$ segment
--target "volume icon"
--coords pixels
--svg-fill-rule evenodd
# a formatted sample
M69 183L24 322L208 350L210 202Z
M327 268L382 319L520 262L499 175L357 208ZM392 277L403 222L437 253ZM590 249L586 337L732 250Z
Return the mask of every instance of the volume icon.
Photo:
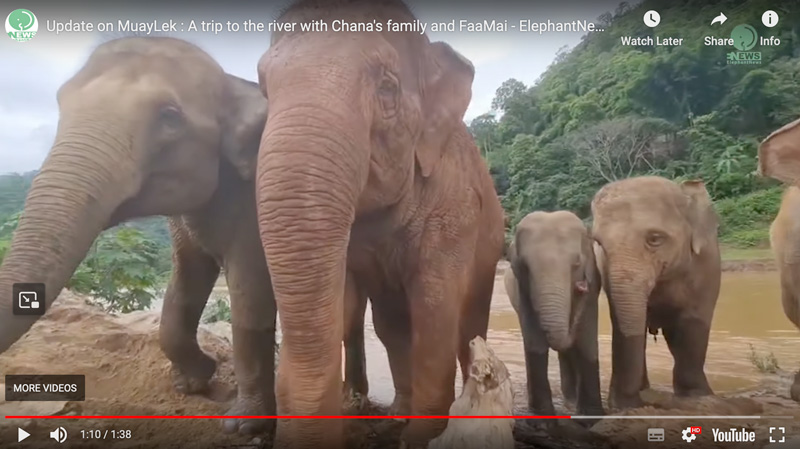
M60 427L55 430L50 432L50 437L59 443L63 443L66 440L67 436L67 431L62 427Z

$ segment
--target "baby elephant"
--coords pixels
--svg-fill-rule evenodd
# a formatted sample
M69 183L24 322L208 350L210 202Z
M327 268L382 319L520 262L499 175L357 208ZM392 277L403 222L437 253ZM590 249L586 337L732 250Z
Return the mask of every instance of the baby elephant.
M506 289L519 319L523 335L526 366L529 409L540 415L555 415L548 377L548 348L558 351L562 392L566 401L576 403L579 415L604 415L601 401L598 356L598 296L602 286L593 251L593 243L587 228L577 216L567 211L545 212L538 211L527 215L517 226L515 236L507 254L512 268L506 271L504 280Z

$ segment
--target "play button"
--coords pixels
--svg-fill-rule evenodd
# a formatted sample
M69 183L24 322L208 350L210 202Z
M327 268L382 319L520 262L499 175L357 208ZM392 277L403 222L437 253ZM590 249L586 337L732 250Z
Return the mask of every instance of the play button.
M18 442L20 442L24 440L28 437L30 436L30 434L24 430L20 428L18 428Z

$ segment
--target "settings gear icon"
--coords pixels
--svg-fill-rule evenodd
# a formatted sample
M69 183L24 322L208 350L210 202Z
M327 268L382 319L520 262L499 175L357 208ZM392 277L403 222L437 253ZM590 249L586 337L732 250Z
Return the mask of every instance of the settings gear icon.
M688 427L682 430L682 439L687 442L691 442L697 438L696 434L691 433L691 427Z

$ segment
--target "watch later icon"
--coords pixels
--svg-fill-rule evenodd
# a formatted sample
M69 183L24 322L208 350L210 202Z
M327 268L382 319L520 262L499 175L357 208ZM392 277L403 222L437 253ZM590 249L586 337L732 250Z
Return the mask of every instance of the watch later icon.
M13 294L13 315L43 315L45 312L45 285L42 283L17 283L12 286Z

